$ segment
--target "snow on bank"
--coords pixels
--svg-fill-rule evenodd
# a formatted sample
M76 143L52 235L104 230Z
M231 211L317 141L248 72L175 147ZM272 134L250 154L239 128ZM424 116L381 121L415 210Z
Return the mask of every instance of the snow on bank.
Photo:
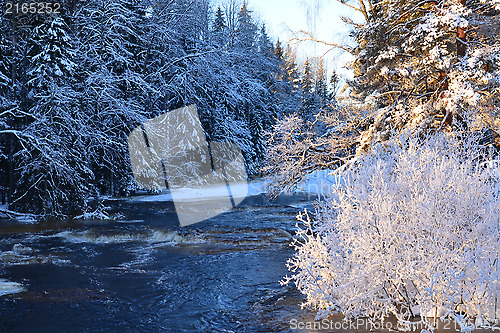
M26 290L20 283L12 282L5 279L0 278L0 296L1 296L18 293Z
M295 193L307 193L321 197L332 193L332 187L336 182L338 177L331 175L331 170L323 170L317 171L311 174L302 182L298 185ZM212 200L215 198L224 198L228 193L226 184L217 185L194 189L188 188L177 189L176 198L182 201ZM252 181L231 184L231 189L233 193L247 193L247 197L267 194L266 186L271 182L266 179L257 179ZM151 194L132 197L130 200L142 202L158 202L173 201L172 194L168 189L159 194Z
M37 222L37 216L33 214L25 213L20 213L13 211L8 210L8 205L1 205L0 208L0 219L7 219L14 220L21 223L33 223Z
M228 190L226 184L219 184L221 185L208 186L201 188L194 189L192 188L188 188L176 189L176 198L182 201L195 201L207 199L213 200L215 198L222 198L228 196ZM236 183L231 183L231 189L232 193L248 193L247 196L254 196L266 193L265 186L268 181L260 179L255 181ZM172 194L168 189L161 193L163 194L138 196L131 198L132 201L149 202L154 202L173 201Z

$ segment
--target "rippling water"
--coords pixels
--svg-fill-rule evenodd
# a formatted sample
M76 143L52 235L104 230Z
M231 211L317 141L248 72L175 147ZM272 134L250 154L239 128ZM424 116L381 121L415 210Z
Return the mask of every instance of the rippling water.
M123 220L116 222L89 221L85 222L55 222L43 225L0 225L0 278L4 288L18 288L19 293L0 297L0 332L129 332L289 332L291 318L312 318L312 314L299 308L302 297L293 287L281 287L279 282L286 273L285 261L293 255L293 250L289 245L295 230L295 217L300 208L310 203L305 195L304 196L282 197L272 204L263 196L249 198L237 209L188 228L179 228L172 202L142 202L119 200L109 203L114 211L123 214Z

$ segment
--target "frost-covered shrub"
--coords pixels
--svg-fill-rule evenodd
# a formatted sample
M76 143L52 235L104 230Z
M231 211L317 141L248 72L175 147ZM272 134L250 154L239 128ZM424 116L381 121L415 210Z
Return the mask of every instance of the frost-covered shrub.
M477 326L493 324L500 315L500 290L498 261L500 248L500 195L498 170L479 166L486 153L473 141L462 142L439 134L422 140L410 137L401 137L384 145L378 145L356 162L355 166L343 172L335 194L318 206L314 223L307 214L299 214L298 218L306 227L299 227L295 255L287 264L293 275L284 279L284 284L293 281L308 299L304 305L318 310L318 319L338 311L348 318L367 317L373 320L383 320L390 315L396 316L400 329L415 321L432 330L431 324L436 316L455 320L466 332Z

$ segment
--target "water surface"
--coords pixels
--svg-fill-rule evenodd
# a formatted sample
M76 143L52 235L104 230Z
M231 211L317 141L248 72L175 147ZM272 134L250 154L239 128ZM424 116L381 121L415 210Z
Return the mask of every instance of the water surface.
M24 291L0 298L0 331L5 332L261 332L291 332L289 321L293 318L310 318L312 314L299 308L302 297L293 286L281 286L279 281L288 273L284 262L293 255L293 249L289 245L295 230L297 212L312 203L306 195L283 196L271 203L265 195L250 197L236 209L201 223L185 228L179 228L172 202L148 202L133 200L117 200L106 203L112 207L112 212L124 215L119 221L79 221L53 222L42 225L18 225L2 222L0 229L0 278L23 285Z

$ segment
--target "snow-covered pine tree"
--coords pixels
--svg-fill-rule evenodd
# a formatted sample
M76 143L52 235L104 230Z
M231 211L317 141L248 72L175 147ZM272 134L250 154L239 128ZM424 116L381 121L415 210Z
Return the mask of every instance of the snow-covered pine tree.
M14 112L19 102L15 91L19 88L14 82L17 82L15 75L14 65L17 60L15 56L14 47L16 40L14 36L13 22L7 18L3 11L0 15L0 112L2 115L0 118L0 131L10 131L15 124L14 117L8 115ZM13 141L14 139L12 134L2 134L0 137L0 189L1 203L4 204L9 198L14 186L13 163L12 158L13 152Z
M300 77L297 65L295 59L296 58L295 53L289 45L284 49L279 39L278 40L274 49L274 53L277 58L278 62L277 81L274 90L277 95L277 99L278 111L277 115L280 119L285 115L296 113L299 109L300 105Z
M274 51L273 48L274 47L268 36L267 29L265 24L262 24L261 28L259 29L258 42L258 48L259 52L260 52L266 56L267 56Z
M277 58L281 59L283 56L283 49L282 44L279 38L278 37L276 44L274 48L274 53Z
M0 42L0 109L4 104L7 97L7 93L11 87L12 58L10 55L12 48L11 43L8 37L9 35L9 23L5 18L4 20L4 15L0 15L0 29L1 33Z
M292 83L293 89L297 91L301 88L300 83L300 76L301 78L300 72L298 68L297 61L297 56L295 50L288 44L284 55L285 59L285 63L286 75L288 76L288 80Z
M274 53L274 46L268 35L266 26L264 23L259 30L257 47L259 52L255 58L256 65L258 72L258 79L264 84L265 90L263 106L258 112L261 113L261 124L264 131L270 130L275 121L279 111L279 103L280 95L277 90L277 86L281 83L277 78L277 74L280 70L280 63L282 60L276 57ZM263 131L258 141L264 144L262 136ZM260 159L264 156L259 153ZM264 145L260 148L264 150Z
M16 102L15 94L13 93L16 88L13 81L17 79L12 76L16 73L13 67L16 61L15 57L14 44L16 40L12 26L14 23L6 17L6 15L3 11L0 15L0 112L3 112L15 106ZM6 124L4 122L7 118L3 116L0 120L2 128L4 128Z
M328 93L328 86L326 72L323 59L319 59L318 66L316 71L315 80L315 93L318 105L320 109L324 109L328 105L330 101L327 99L329 98Z
M214 42L217 47L223 48L227 46L228 39L227 32L227 27L224 13L221 6L219 5L216 12L215 17L213 24L212 31L212 37Z
M246 123L246 129L240 132L238 136L249 135L244 140L250 140L252 149L245 154L248 170L251 174L258 172L265 148L262 137L264 129L269 128L274 121L277 109L274 104L275 98L273 94L273 88L275 84L275 73L278 69L277 62L275 57L270 50L272 46L265 30L259 30L252 17L251 13L245 1L239 11L237 17L235 46L231 49L229 61L233 79L230 89L232 95L238 99L234 111L235 115L234 119ZM270 48L266 53L265 48Z
M355 77L351 84L353 96L364 101L369 98L379 110L372 127L362 135L360 151L366 149L373 142L387 139L392 129L399 130L407 128L413 131L426 131L446 128L452 125L463 127L463 116L470 113L477 119L492 119L492 115L498 114L500 60L497 55L500 45L494 36L488 36L492 26L498 25L498 2L489 0L467 2L454 0L420 2L416 1L360 1L361 6L356 8L363 13L366 21L362 24L353 25L353 35L357 44L353 51L356 58L351 66L354 70Z
M338 74L335 70L333 70L331 76L330 76L328 93L329 95L328 99L333 102L336 103L336 96L339 90L340 82L340 78Z
M132 180L129 165L127 139L127 134L145 118L143 113L149 109L143 105L149 101L149 86L141 74L144 69L146 51L141 42L140 32L142 27L141 13L138 6L127 0L119 0L111 2L93 0L83 3L78 12L76 20L81 42L78 54L79 72L82 82L80 89L82 93L81 110L87 117L89 126L94 131L87 152L96 177L96 182L101 193L117 194L125 192Z

